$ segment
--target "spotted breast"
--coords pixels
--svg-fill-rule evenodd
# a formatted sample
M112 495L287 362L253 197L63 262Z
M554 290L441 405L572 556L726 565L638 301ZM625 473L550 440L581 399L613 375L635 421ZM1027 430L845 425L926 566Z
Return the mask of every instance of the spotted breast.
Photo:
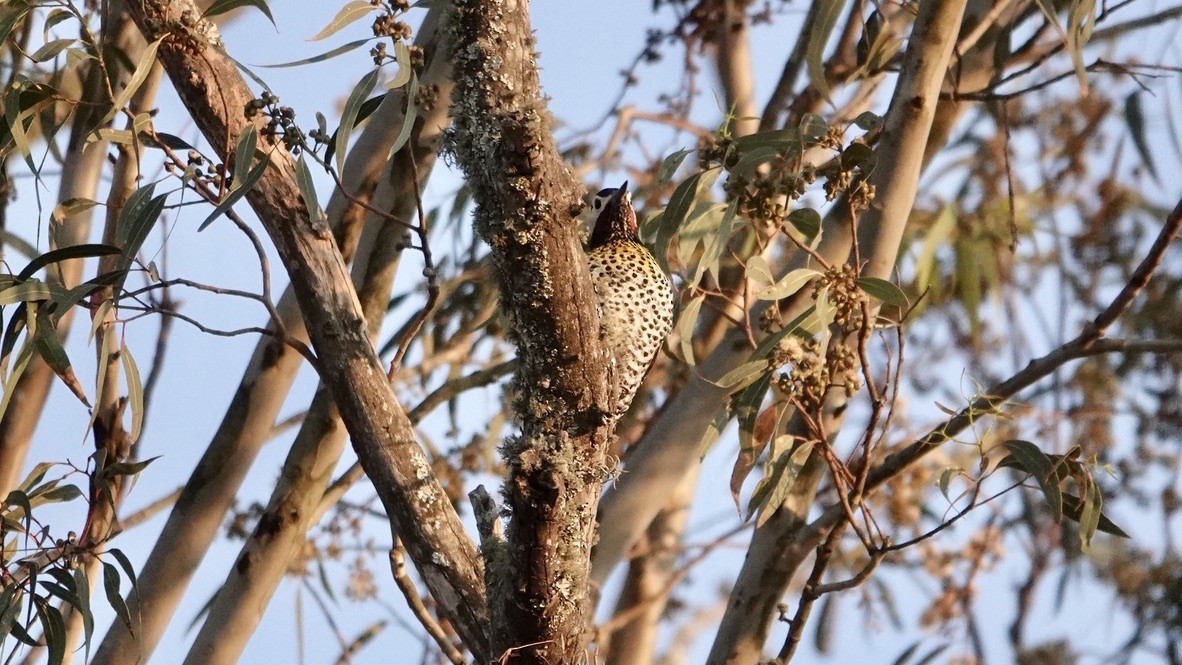
M622 187L600 190L591 203L597 217L588 247L589 266L598 298L601 321L615 363L616 391L616 416L627 411L644 377L652 365L673 326L674 298L671 282L649 250L638 240L636 219L626 181Z

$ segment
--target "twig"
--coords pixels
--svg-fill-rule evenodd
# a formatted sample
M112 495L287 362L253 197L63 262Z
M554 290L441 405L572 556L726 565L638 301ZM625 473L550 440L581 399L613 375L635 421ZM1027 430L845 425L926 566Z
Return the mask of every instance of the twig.
M393 547L389 553L390 563L393 576L396 583L406 599L413 614L427 632L435 641L447 659L454 665L465 665L465 661L462 655L452 643L448 636L426 607L413 582L408 576L405 561L405 552L400 540L396 540Z
M1182 200L1180 200L1168 217L1163 227L1146 256L1138 266L1117 296L1084 330L1080 336L1083 345L1087 346L1098 340L1115 321L1131 304L1136 297L1147 284L1153 273L1160 264L1166 250L1177 235L1182 223Z
M805 624L811 612L811 608L818 597L815 592L820 583L839 538L844 528L845 522L833 529L825 540L817 549L813 568L802 592L797 610L793 618L789 622L789 631L784 643L775 661L776 665L783 665L791 660L800 642Z
M412 423L417 423L427 414L438 406L463 392L473 388L485 386L517 370L517 359L511 359L445 383L428 395L407 414Z
M427 281L427 301L414 318L412 324L407 327L405 335L399 342L398 349L390 364L387 377L392 381L412 341L419 332L437 303L439 296L438 272L433 261L429 240L429 231L423 207L420 190L421 186L416 160L412 149L408 149L407 153L411 167L413 181L412 185L416 205L418 224L415 231L419 238L419 249L423 256L424 265L422 273Z
M120 528L124 531L140 524L150 519L160 512L164 509L174 504L181 493L182 487L177 489L151 503L135 512L120 519Z
M149 314L160 314L176 318L192 325L202 332L216 336L231 337L254 333L262 335L276 337L302 355L319 372L319 360L310 348L305 344L291 337L282 338L278 332L270 329L253 326L245 327L233 330L224 330L212 328L189 316L176 311L169 311L147 306L125 306L121 308L141 312L141 314L123 319L125 323Z

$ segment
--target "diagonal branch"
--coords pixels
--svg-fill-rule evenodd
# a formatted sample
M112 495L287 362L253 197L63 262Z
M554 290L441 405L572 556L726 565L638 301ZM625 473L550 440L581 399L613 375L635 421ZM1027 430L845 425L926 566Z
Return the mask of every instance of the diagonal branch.
M286 265L312 343L321 361L321 378L333 394L362 465L373 482L393 525L441 608L479 659L485 656L484 628L486 620L480 562L473 544L438 481L434 477L405 412L392 393L382 365L369 340L361 307L331 233L313 228L296 184L294 162L283 149L273 150L264 137L262 151L272 153L271 164L246 196ZM243 109L253 95L230 59L220 51L216 27L201 18L191 0L139 0L129 3L132 17L148 39L164 38L157 52L181 99L210 144L225 155L245 125Z

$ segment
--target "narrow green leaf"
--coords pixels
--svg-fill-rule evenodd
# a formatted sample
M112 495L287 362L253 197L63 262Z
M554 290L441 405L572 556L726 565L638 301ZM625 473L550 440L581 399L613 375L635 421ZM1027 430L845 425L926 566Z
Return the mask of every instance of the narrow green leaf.
M77 42L77 39L55 39L46 43L34 52L29 58L36 62L45 62L54 58L67 48Z
M299 190L306 206L313 230L325 227L325 215L319 204L314 182L304 155L302 153L296 163L296 179Z
M121 349L120 356L125 374L132 417L130 436L130 440L133 444L139 439L144 418L144 394L138 367L128 346L123 341Z
M154 135L140 134L140 140L150 147L167 147L173 150L196 150L196 148L186 141L175 135L163 132L155 132Z
M19 587L15 584L8 584L0 594L0 643L10 634L22 606L23 594L18 594Z
M264 14L276 29L278 29L273 16L265 0L215 0L204 13L205 17L216 16L243 7L254 7Z
M73 370L71 362L65 350L63 342L53 323L44 311L45 307L37 307L37 315L39 320L33 343L36 351L44 361L70 390L87 408L91 407L82 386Z
M719 439L730 420L730 411L726 406L717 411L712 421L706 430L698 444L698 455L699 459L704 458L707 453Z
M111 564L102 561L104 582L104 589L109 605L132 634L136 632L132 622L131 615L120 591L120 580L118 570Z
M1145 120L1141 105L1141 92L1137 91L1126 96L1124 108L1124 117L1134 144L1144 164L1156 181L1158 177L1145 131Z
M768 370L767 359L760 359L747 362L731 370L718 380L710 383L724 389L737 389L746 386Z
M1064 491L1062 495L1065 516L1073 521L1081 522L1083 514L1083 502L1080 498ZM1130 538L1130 535L1113 522L1110 518L1101 512L1097 510L1096 525L1095 530L1123 538Z
M360 123L371 115L380 105L389 93L382 93L367 100L362 104L358 113L355 123ZM339 132L335 131L330 138L327 146L325 150L324 161L326 163L331 162L335 153L336 140Z
M813 445L810 441L799 442L795 448L782 454L776 459L769 477L768 490L762 502L764 507L756 523L757 528L763 525L780 507L794 486L812 451ZM748 519L759 505L752 502L749 506Z
M4 385L4 391L3 396L0 400L0 419L6 411L17 382L27 367L28 364L33 355L33 346L27 338L17 356L16 361Z
M163 38L163 36L150 43L142 53L135 69L124 88L116 96L112 107L97 126L101 127L106 125L114 118L116 114L121 112L139 88L144 82L155 64L157 50Z
M58 598L65 604L71 607L76 607L78 603L76 594L68 588L60 584L43 579L41 579L38 584L51 595ZM47 572L52 572L59 569L50 568Z
M49 300L61 297L69 293L54 283L31 279L4 289L0 293L0 306L20 302L25 302Z
M22 109L22 90L19 84L12 84L5 93L5 128L17 151L24 159L26 163L34 174L40 174L36 163L32 160L30 141L26 133L26 128L32 123L32 109ZM0 150L7 148L6 142L0 142Z
M133 591L137 588L138 582L135 570L130 561L122 551L116 548L112 548L106 552L116 559L120 566L131 582Z
M380 70L375 68L362 77L355 86L349 96L344 107L340 124L338 128L335 140L335 151L337 174L343 178L344 161L350 137L356 122L360 107L369 96L375 86Z
M97 347L96 394L103 394L108 378L107 373L111 353L113 352L113 336L108 336L101 340ZM98 329L102 327L107 319L107 315L114 306L115 299L106 299L96 308L91 327L90 336L92 340L96 338ZM93 426L99 410L93 408L86 429L88 433Z
M0 43L6 43L12 31L15 27L34 6L22 0L14 0L10 4L6 2L5 6L0 6Z
M138 189L133 193L119 213L116 229L116 237L123 254L116 266L116 272L129 270L134 262L136 256L163 212L168 194L154 196L154 184L149 184ZM111 289L117 294L121 291L126 275L115 279Z
M122 283L129 271L125 270L118 270L100 275L72 289L64 297L56 298L52 301L56 306L55 315L59 317L63 313L71 308L100 289Z
M374 11L378 7L365 0L352 0L344 5L329 23L318 33L306 41L319 41L332 35Z
M806 241L809 241L816 237L821 228L822 219L818 211L808 207L794 209L788 214L787 219L796 229L802 233Z
M126 476L133 476L139 473L153 462L160 458L158 456L147 459L134 462L122 462L112 463L105 466L103 471L107 477Z
M926 654L915 663L915 665L930 665L936 661L936 658L949 648L950 644L943 644L936 647Z
M756 381L736 394L732 401L732 408L739 426L739 446L741 452L746 451L754 456L758 455L757 444L754 437L756 426L764 398L770 387L772 376L772 372L764 372Z
M886 304L905 309L910 304L905 294L899 287L890 281L873 277L863 277L856 280L858 287L871 296Z
M40 462L34 467L20 484L17 489L23 492L27 492L33 487L39 484L46 474L46 472L56 464L52 462Z
M715 232L706 240L693 277L687 287L693 288L698 286L708 270L716 279L719 275L719 260L725 247L729 242L737 216L737 201L732 200L727 206L724 214Z
M411 63L411 58L409 48L403 41L397 41L394 48L396 61L398 68L397 74L383 86L386 90L396 89L406 85L411 79L411 77L414 72Z
M254 157L257 149L258 133L255 124L248 124L239 135L234 154L233 176L232 188L240 186L240 181L249 171L254 162Z
M15 622L10 626L11 634L20 642L31 647L38 647L42 646L41 642L29 635L25 627L19 622Z
M19 273L18 277L23 280L31 277L42 268L53 263L72 259L96 257L122 253L119 247L102 244L79 244L52 250L36 257Z
M65 622L61 612L51 604L34 596L35 603L38 614L41 620L43 637L47 648L47 665L59 665L63 663L66 650L68 646Z
M325 61L363 46L376 39L371 37L369 38L356 40L330 50L312 57L284 63L265 65L256 65L265 68L285 68L296 67Z
M981 285L981 261L984 257L978 251L980 245L971 238L963 237L957 239L954 243L956 262L956 285L958 294L969 318L972 332L976 335L980 327L979 310L983 297Z
M681 229L694 205L701 195L709 190L721 172L717 166L694 174L681 183L674 191L667 206L662 213L654 244L654 256L664 265L669 244L675 233Z
M940 475L938 482L938 486L945 499L951 503L952 500L949 494L949 488L952 480L964 471L959 467L951 467L943 470Z
M88 649L93 637L94 627L94 619L90 601L90 583L86 576L85 566L77 566L71 571L74 579L78 602L76 608L83 620L84 634L83 646Z
M264 156L250 171L246 176L226 197L215 209L198 227L198 232L203 230L245 196L261 178L269 165L269 156Z
M75 500L83 496L82 490L74 485L63 485L52 489L39 495L42 500L41 503L67 503Z
M764 257L759 254L753 254L747 261L745 267L746 276L762 284L771 284L776 282L769 265Z
M812 269L800 268L792 271L776 282L760 290L756 296L758 300L777 300L793 295L813 279L820 276L822 272Z
M693 297L681 311L676 328L679 336L679 347L683 360L691 367L695 366L695 361L693 349L693 334L705 296L700 294Z
M24 528L27 530L31 529L33 507L29 496L25 490L11 490L5 500L5 504L12 507L17 510L10 512L9 516L19 519L24 521Z
M0 341L0 381L7 382L8 378L8 366L11 359L11 354L16 347L16 343L21 333L27 325L28 313L27 303L21 302L15 309L6 326L3 337Z
M656 180L656 185L660 186L670 182L672 178L676 173L687 156L693 152L693 149L683 149L675 152L666 157L658 169Z
M699 201L680 231L676 234L677 240L675 256L679 265L688 266L691 262L697 249L708 239L714 236L729 208L728 204Z
M409 140L418 112L417 102L419 95L419 80L417 75L412 72L409 86L406 95L406 105L399 133L389 152L391 156L403 148Z
M924 238L920 254L916 261L916 286L918 290L922 291L932 286L933 278L935 271L935 251L947 241L956 225L956 217L954 209L951 205L946 205L941 209Z
M793 155L801 152L803 148L802 136L799 127L793 127L784 129L772 130L738 137L734 139L735 148L740 155L759 148L769 147L784 155Z
M1030 474L1038 483L1043 492L1052 515L1057 522L1064 514L1064 504L1053 462L1050 458L1034 444L1028 441L1014 439L1004 442L1007 448L1020 468Z
M827 98L829 93L823 65L823 56L825 47L845 4L844 0L815 0L809 12L815 11L815 17L808 34L805 50L806 67L812 87L819 92L822 98Z
M727 170L734 176L750 177L758 167L779 157L783 154L783 150L778 146L772 145L757 145L748 150L739 152L739 159Z
M1080 526L1079 534L1081 550L1087 552L1090 547L1091 541L1098 527L1103 500L1095 481L1088 483L1087 489L1078 521Z

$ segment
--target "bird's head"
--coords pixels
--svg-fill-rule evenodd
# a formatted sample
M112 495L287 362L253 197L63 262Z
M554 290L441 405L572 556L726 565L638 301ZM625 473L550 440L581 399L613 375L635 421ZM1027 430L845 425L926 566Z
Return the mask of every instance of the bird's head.
M596 218L588 248L593 249L612 241L637 239L637 220L631 201L631 194L628 190L628 184L626 180L620 188L606 188L599 191L592 200L591 206Z

